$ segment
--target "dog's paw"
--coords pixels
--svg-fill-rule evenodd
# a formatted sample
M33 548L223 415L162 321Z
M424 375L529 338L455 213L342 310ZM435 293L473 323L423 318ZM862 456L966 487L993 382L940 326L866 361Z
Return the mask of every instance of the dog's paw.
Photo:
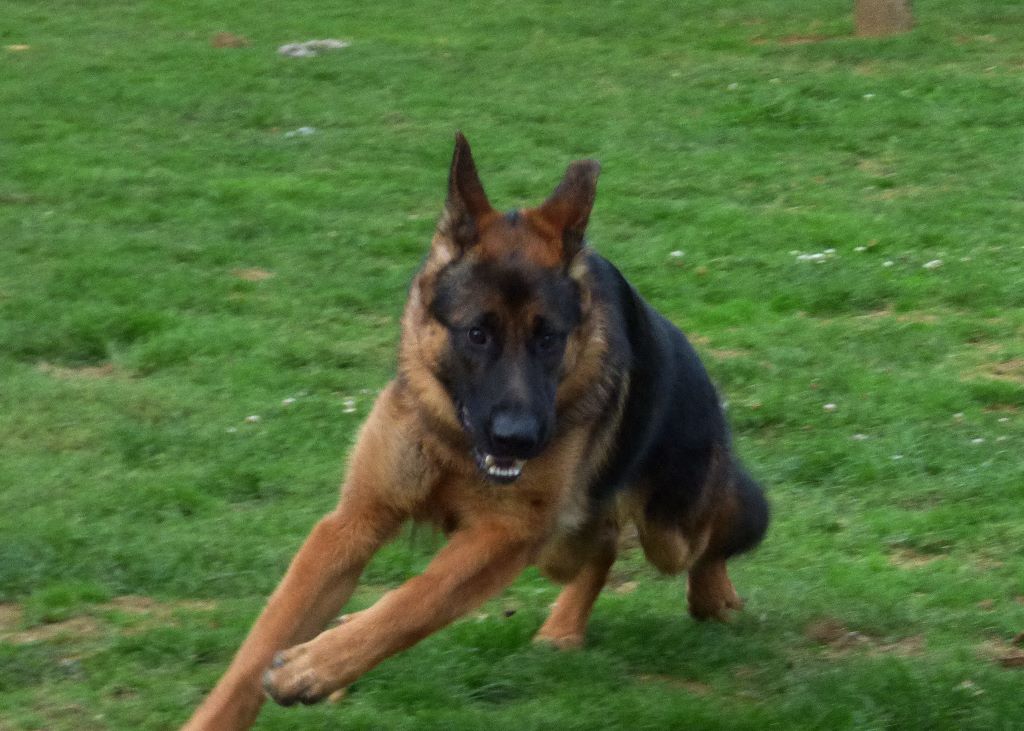
M318 702L333 694L337 689L328 685L318 671L313 661L313 654L306 643L277 653L270 666L264 673L262 679L263 687L268 696L281 706L290 706L296 703L310 704Z
M533 637L533 643L538 645L547 646L560 650L573 650L582 648L585 642L585 637L583 633L557 633L547 632L542 629Z
M698 597L691 596L689 600L689 612L693 618L699 621L714 620L725 623L730 622L734 612L741 611L745 603L730 587L730 591L723 595L702 596Z

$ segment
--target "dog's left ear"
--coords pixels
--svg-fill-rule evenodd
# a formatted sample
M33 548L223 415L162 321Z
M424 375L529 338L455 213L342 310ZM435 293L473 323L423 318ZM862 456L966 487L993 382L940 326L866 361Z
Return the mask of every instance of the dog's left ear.
M566 261L571 261L582 247L584 235L591 210L595 201L597 180L600 172L600 164L595 160L587 159L574 162L568 166L563 179L552 194L537 210L537 214L555 229L561 232L563 245L563 254Z

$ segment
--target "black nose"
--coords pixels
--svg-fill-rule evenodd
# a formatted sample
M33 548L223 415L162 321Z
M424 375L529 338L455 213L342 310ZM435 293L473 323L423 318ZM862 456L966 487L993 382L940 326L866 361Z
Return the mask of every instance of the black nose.
M528 458L533 456L541 441L541 423L537 417L527 412L517 411L497 411L490 422L489 436L491 444L496 456L523 458Z

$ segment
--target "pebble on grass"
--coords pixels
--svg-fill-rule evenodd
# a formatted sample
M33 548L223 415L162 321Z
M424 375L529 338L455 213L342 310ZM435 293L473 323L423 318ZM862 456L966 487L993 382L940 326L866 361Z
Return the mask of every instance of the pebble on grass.
M822 263L834 257L836 253L836 249L830 248L821 252L813 253L796 253L796 257L797 261L805 261L817 263Z
M335 39L322 39L320 40L314 40L298 43L292 43L283 45L278 48L278 54L288 57L299 58L316 56L322 51L340 50L346 48L351 44L347 41L343 41Z

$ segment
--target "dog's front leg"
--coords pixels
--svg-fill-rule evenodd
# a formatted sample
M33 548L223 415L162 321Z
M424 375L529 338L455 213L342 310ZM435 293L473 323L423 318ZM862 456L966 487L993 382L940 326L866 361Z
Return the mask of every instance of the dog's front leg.
M314 640L279 653L264 677L264 687L277 702L287 705L297 702L312 703L347 685L389 656L408 647L477 606L509 584L533 558L533 542L522 532L497 523L488 523L464 528L456 532L423 573L383 596L374 606L360 612L342 625L324 632Z
M264 699L259 677L269 665L275 652L316 635L338 612L350 595L365 564L376 549L392 532L379 525L380 515L366 516L362 509L343 502L338 510L319 521L292 562L285 576L271 597L225 674L185 727L186 731L244 729L252 724ZM374 521L376 530L367 529L370 518Z
M319 521L296 556L222 678L185 726L185 731L229 731L251 727L265 698L260 679L276 652L314 637L334 617L350 596L366 563L377 549L393 535L407 517L424 472L400 429L393 426L402 424L387 390L369 417L354 452L345 486L337 509Z

